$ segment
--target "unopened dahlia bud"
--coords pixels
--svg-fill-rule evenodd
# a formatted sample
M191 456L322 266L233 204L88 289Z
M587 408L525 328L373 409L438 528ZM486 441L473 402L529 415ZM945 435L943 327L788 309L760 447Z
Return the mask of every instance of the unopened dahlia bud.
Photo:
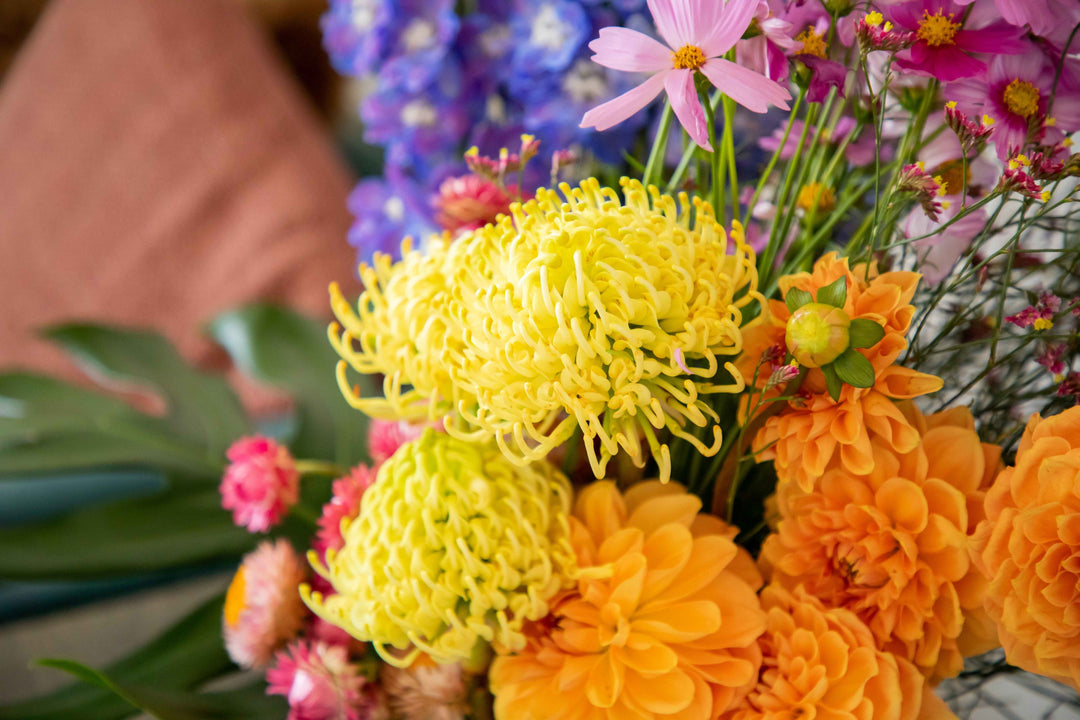
M795 311L787 322L785 339L789 351L800 365L815 368L831 363L849 347L850 341L849 331L851 319L842 309L821 303L809 303Z

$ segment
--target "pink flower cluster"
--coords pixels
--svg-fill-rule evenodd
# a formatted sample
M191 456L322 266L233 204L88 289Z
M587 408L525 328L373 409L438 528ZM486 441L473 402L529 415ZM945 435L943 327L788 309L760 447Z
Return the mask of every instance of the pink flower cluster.
M266 437L256 436L238 440L226 451L230 464L225 471L220 487L223 508L232 511L234 522L252 532L265 532L278 523L299 498L299 476L294 459L287 448Z
M1054 318L1061 308L1061 299L1052 293L1046 292L1041 294L1038 301L1035 305L1029 306L1017 314L1007 316L1004 320L1021 328L1027 328L1032 327L1037 330L1045 330L1052 327Z

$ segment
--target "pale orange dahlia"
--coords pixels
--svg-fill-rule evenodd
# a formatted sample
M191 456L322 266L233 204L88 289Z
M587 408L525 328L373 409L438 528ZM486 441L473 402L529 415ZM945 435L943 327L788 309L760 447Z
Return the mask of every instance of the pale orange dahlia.
M759 640L764 655L758 685L725 720L817 720L905 720L953 717L910 662L877 648L875 638L863 621L847 609L827 607L800 587L792 591L772 584L761 593L762 602L768 614L766 631Z
M858 350L874 367L875 385L864 390L844 384L837 402L827 393L824 373L818 368L808 368L797 398L768 420L755 437L754 449L762 460L774 459L780 481L795 480L806 491L831 467L840 467L855 475L868 475L874 467L870 436L881 436L897 453L911 452L919 437L892 400L910 398L939 390L943 384L939 378L893 364L907 345L906 337L914 312L911 302L920 276L912 272L878 273L875 266L860 265L849 269L848 260L829 253L816 262L812 272L788 275L778 283L785 297L792 288L808 291L816 297L819 290L842 277L846 279L846 300L842 309L851 320L868 319L884 327L884 338L871 348ZM736 365L749 383L756 376L757 387L764 388L773 369L767 359L771 348L784 347L786 326L791 313L783 301L770 301L766 319L743 331L744 350Z
M918 436L915 449L908 453L897 453L883 437L872 438L872 471L866 476L856 476L841 466L828 469L812 491L807 492L794 483L781 483L776 492L781 518L776 531L766 539L762 553L763 565L771 569L773 580L791 589L801 584L828 606L847 608L860 617L873 633L880 648L912 661L931 680L952 676L960 671L964 657L996 646L979 609L985 585L970 561L972 523L967 498L987 487L997 469L997 452L978 441L969 412L951 412L925 418L912 406L901 407Z
M571 521L571 540L581 572L575 588L556 597L551 615L532 626L527 648L518 654L498 657L489 671L497 718L528 720L640 720L645 719L714 720L741 700L757 682L761 653L756 641L765 627L765 615L755 591L761 582L748 555L733 543L734 529L713 516L699 514L702 502L676 483L647 482L631 487L623 497L611 481L599 481L580 492Z
M1005 469L995 480L985 499L986 518L977 532L977 560L991 581L984 603L995 623L1009 663L1080 689L1080 407L1076 407L1044 420L1037 414L1031 418L1021 440L1015 466Z

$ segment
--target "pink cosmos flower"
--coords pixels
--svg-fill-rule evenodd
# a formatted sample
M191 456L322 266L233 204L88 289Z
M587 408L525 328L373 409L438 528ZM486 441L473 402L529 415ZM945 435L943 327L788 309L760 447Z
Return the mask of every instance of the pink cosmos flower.
M923 275L923 280L930 286L936 286L944 280L975 238L985 228L987 217L982 208L971 213L941 229L943 224L951 220L962 210L959 195L952 197L950 206L941 210L938 221L931 220L922 208L914 208L903 222L903 232L907 238L920 238L913 243L918 254L919 270Z
M388 713L379 710L377 696L371 691L375 688L365 688L367 683L358 666L350 662L347 649L343 646L299 641L277 654L275 665L267 671L267 694L286 696L290 709L287 720L367 720L380 716L385 717Z
M430 427L437 430L442 426L438 424L426 423L411 423L404 421L388 421L373 419L370 424L368 434L368 444L369 452L376 466L384 462L396 452L399 447L420 437L424 430Z
M994 0L997 10L1006 22L1019 27L1029 25L1034 33L1041 36L1048 36L1063 27L1070 31L1080 20L1080 5L1073 0ZM975 0L956 0L959 5L968 5Z
M298 591L299 585L306 579L306 565L287 540L279 539L275 541L264 541L244 558L226 594L223 617L223 633L226 650L230 658L238 665L245 668L259 667L269 662L274 651L294 637L302 626L307 611Z
M784 51L794 48L797 44L793 37L793 24L775 14L768 0L758 0L758 5L753 18L754 25L759 32L751 37L739 40L736 44L737 59L744 67L764 75L777 82L783 82L789 76L789 61Z
M341 524L344 519L355 519L359 514L362 498L365 492L376 480L376 470L361 464L352 469L348 475L333 482L331 500L323 508L322 513L317 522L318 528L313 546L321 557L329 549L339 550L345 545L341 532Z
M256 436L238 440L226 451L230 464L226 470L219 488L222 496L222 507L233 512L234 523L252 532L265 532L278 523L298 500L299 476L294 460L287 448L266 437Z
M986 70L986 63L974 57L971 53L1016 54L1028 49L1029 44L1023 40L1019 29L1001 21L983 22L986 18L974 12L965 21L965 9L952 0L912 0L888 7L889 18L899 28L915 33L915 40L910 47L897 53L896 60L899 67L919 74L932 76L944 82L976 76Z
M616 70L652 74L649 78L635 88L587 112L580 126L606 130L634 115L665 89L676 116L693 140L701 147L711 151L704 111L697 97L694 75L699 71L717 88L734 101L754 112L765 113L770 104L787 110L790 95L786 89L765 76L721 58L742 36L758 8L758 0L730 0L726 3L715 0L648 0L648 5L660 35L667 46L640 32L620 27L605 27L589 47L594 51L593 62Z
M996 56L990 64L989 71L980 76L948 84L944 92L947 99L956 101L960 109L976 117L985 113L995 121L991 138L1000 159L1005 160L1024 150L1030 140L1045 144L1054 144L1063 139L1065 133L1080 129L1080 94L1060 91L1053 97L1052 120L1048 119L1048 110L1054 83L1055 65L1041 52L1036 49L1022 55Z

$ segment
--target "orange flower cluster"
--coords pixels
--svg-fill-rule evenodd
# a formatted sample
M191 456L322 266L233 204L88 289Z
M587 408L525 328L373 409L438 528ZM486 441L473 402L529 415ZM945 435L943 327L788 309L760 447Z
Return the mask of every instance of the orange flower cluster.
M1030 419L1020 443L1015 466L1006 469L997 477L985 500L986 518L977 531L977 561L989 579L989 591L985 593L985 605L996 626L1009 663L1052 678L1080 689L1080 407L1076 407L1044 420L1037 414Z
M736 530L711 515L699 514L702 502L675 483L648 482L634 485L623 496L611 481L599 481L580 491L571 520L571 539L581 573L575 587L552 600L552 614L528 628L529 645L517 655L497 657L490 670L490 685L495 698L495 716L534 720L613 720L651 718L678 720L714 720L734 706L757 684L762 654L757 642L765 627L765 615L755 591L761 582L750 556L731 541Z
M844 608L829 608L799 587L793 592L771 584L762 593L762 602L768 614L766 630L759 643L764 651L760 683L729 716L728 720L789 720L793 718L826 718L830 720L906 720L954 717L909 661L878 649L873 635L860 618Z
M849 269L848 260L829 253L816 262L812 272L782 277L779 286L785 297L794 288L815 293L841 278L846 278L846 299L842 310L853 320L868 319L884 327L885 335L872 348L857 350L873 365L875 380L873 387L861 389L844 384L837 402L828 395L824 373L818 368L807 369L796 400L790 401L782 411L767 420L755 438L754 449L762 460L774 459L780 481L793 480L808 492L829 468L839 467L856 476L869 475L873 469L872 437L878 437L897 453L911 452L918 443L918 434L892 401L937 391L942 385L941 379L893 364L907 345L906 337L915 309L910 303L920 276L912 272L878 273L874 265L860 265ZM755 376L758 389L764 388L773 368L761 366L770 349L785 343L785 329L791 313L784 302L772 300L765 319L743 331L744 351L736 365L749 383Z
M762 563L772 569L773 581L791 589L800 585L827 606L846 608L864 620L881 649L913 662L932 681L959 673L963 657L992 649L996 644L980 606L986 583L970 562L971 534L982 515L978 505L999 467L1000 448L979 442L970 412L962 408L924 417L910 402L897 406L915 437L915 446L909 452L898 452L888 438L877 435L871 439L870 473L858 476L841 463L829 468L809 492L793 482L781 483L776 491L781 519L776 530L763 544Z

